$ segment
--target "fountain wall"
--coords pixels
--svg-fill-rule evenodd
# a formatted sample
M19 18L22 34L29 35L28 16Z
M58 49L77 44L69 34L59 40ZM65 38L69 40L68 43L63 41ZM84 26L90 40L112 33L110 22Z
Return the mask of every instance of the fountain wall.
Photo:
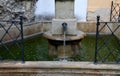
M95 0L96 2L96 4L92 2L94 2L93 0L89 0L88 3L87 16L87 20L89 21L85 22L79 22L78 20L77 25L78 30L79 30L90 33L95 33L96 31L96 15L100 14L101 17L102 15L101 21L109 21L110 7L111 1L109 0L107 0L103 3L102 1L104 0L101 0L98 2ZM31 24L27 24L27 26L24 26L24 35L27 36L35 33L44 32L50 30L50 29L52 25L51 21L48 21L44 22L36 24L37 23L33 24L35 23ZM120 33L119 29L116 33L117 37L119 37L120 39ZM72 4L74 3L70 3L74 0L70 0L70 2L65 6L68 7ZM110 32L106 29L102 32L108 33ZM30 3L31 2L27 2L29 3L25 2L26 3L28 4L25 5L28 6ZM1 33L2 36L2 33L5 33L1 30L3 29L0 29ZM69 11L67 12L74 11L73 8L72 10L67 10ZM14 28L13 32L16 32L17 35L17 32ZM26 10L30 9L30 7L25 8L27 9ZM58 7L54 9L59 10L57 9L61 7L59 7ZM115 0L119 2L120 2L120 0ZM61 14L64 14L64 12L61 12ZM57 3L60 4L60 2ZM97 4L100 3L99 5ZM0 6L2 5L1 3ZM114 26L113 29L115 28ZM12 34L12 31L11 32ZM14 34L13 35L14 37Z

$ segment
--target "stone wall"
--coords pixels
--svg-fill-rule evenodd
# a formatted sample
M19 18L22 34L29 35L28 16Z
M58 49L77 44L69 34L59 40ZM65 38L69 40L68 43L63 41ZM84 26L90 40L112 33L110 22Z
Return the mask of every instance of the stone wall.
M0 19L6 20L13 19L18 19L20 15L20 12L24 12L24 22L29 23L29 22L33 22L34 20L34 16L35 2L33 1L22 1L22 6L20 1L16 2L15 0L1 0L0 3Z
M77 22L77 29L87 33L96 33L96 22ZM52 22L46 22L42 25L44 25L43 28L44 26L43 30L44 28L44 32L51 30L52 26ZM106 29L102 30L102 32L107 34L108 33L111 31L107 31L110 29L104 28ZM102 27L101 25L100 28Z

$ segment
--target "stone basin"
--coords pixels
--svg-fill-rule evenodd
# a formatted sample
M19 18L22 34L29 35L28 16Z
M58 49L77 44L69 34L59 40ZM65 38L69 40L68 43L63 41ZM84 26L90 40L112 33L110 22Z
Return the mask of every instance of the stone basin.
M54 35L50 32L52 31L45 32L43 35L44 37L48 39L49 46L48 50L49 48L49 55L56 56L59 58L68 58L72 56L78 55L80 51L80 43L81 41L86 35L84 32L77 30L77 34L75 35L67 35L65 40L66 44L65 57L64 54L64 46L63 45L64 41L64 37L61 33L61 36L60 34L58 35Z

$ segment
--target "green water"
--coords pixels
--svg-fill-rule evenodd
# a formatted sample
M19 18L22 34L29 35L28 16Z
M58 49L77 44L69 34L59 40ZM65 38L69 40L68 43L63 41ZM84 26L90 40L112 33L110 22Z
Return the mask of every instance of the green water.
M30 38L25 40L24 43L25 41L25 49L24 53L25 61L52 61L57 57L52 57L48 55L48 43L46 38L45 40L45 38L41 36L37 36L37 37ZM71 58L72 60L79 61L94 61L95 45L95 37L93 36L87 36L82 40L81 44L81 48L80 53L78 56L72 57ZM118 39L114 38L116 37L111 36L107 36L109 39L112 39L108 41L107 45L107 47L108 45L110 50L112 48L113 49L114 47L117 52L113 53L115 58L114 59L111 55L108 59L108 61L111 61L115 59L116 58L117 60L120 56L117 54L120 53L120 48L118 44L115 44L119 42ZM12 51L12 55L13 53L15 57L17 60L20 60L21 56L21 54L19 50L17 49L21 49L16 46L11 46L9 47ZM6 50L2 47L0 47L0 56L6 58L4 59L8 59L8 60L13 58L9 53L8 51L4 51ZM102 48L102 52L100 49L99 54L100 52L100 57L102 56L103 57L108 54L109 51L105 51L109 49L105 46L103 46ZM103 40L106 36L102 36L100 39ZM100 47L101 43L101 42L98 42ZM98 56L99 61L102 58L99 58Z

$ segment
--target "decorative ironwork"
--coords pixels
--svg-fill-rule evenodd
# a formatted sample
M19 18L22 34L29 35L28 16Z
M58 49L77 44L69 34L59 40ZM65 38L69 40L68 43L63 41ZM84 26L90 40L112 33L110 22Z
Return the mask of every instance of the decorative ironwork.
M118 30L120 29L120 23L118 22L100 22L99 19L100 21L100 16L97 16L96 32L96 38L95 53L95 58L94 62L96 63L100 62L98 63L108 63L112 62L116 63L114 62L119 63L120 61L120 43L118 38L117 37Z
M8 59L13 60L22 60L24 63L24 45L23 30L23 19L22 12L19 19L20 20L11 19L13 20L0 20L0 28L1 26L0 31L0 60L10 60ZM22 55L20 56L22 57L17 57L18 54Z
M120 3L113 3L113 0L111 3L111 8L110 21L114 22L118 22L119 21L120 23Z

